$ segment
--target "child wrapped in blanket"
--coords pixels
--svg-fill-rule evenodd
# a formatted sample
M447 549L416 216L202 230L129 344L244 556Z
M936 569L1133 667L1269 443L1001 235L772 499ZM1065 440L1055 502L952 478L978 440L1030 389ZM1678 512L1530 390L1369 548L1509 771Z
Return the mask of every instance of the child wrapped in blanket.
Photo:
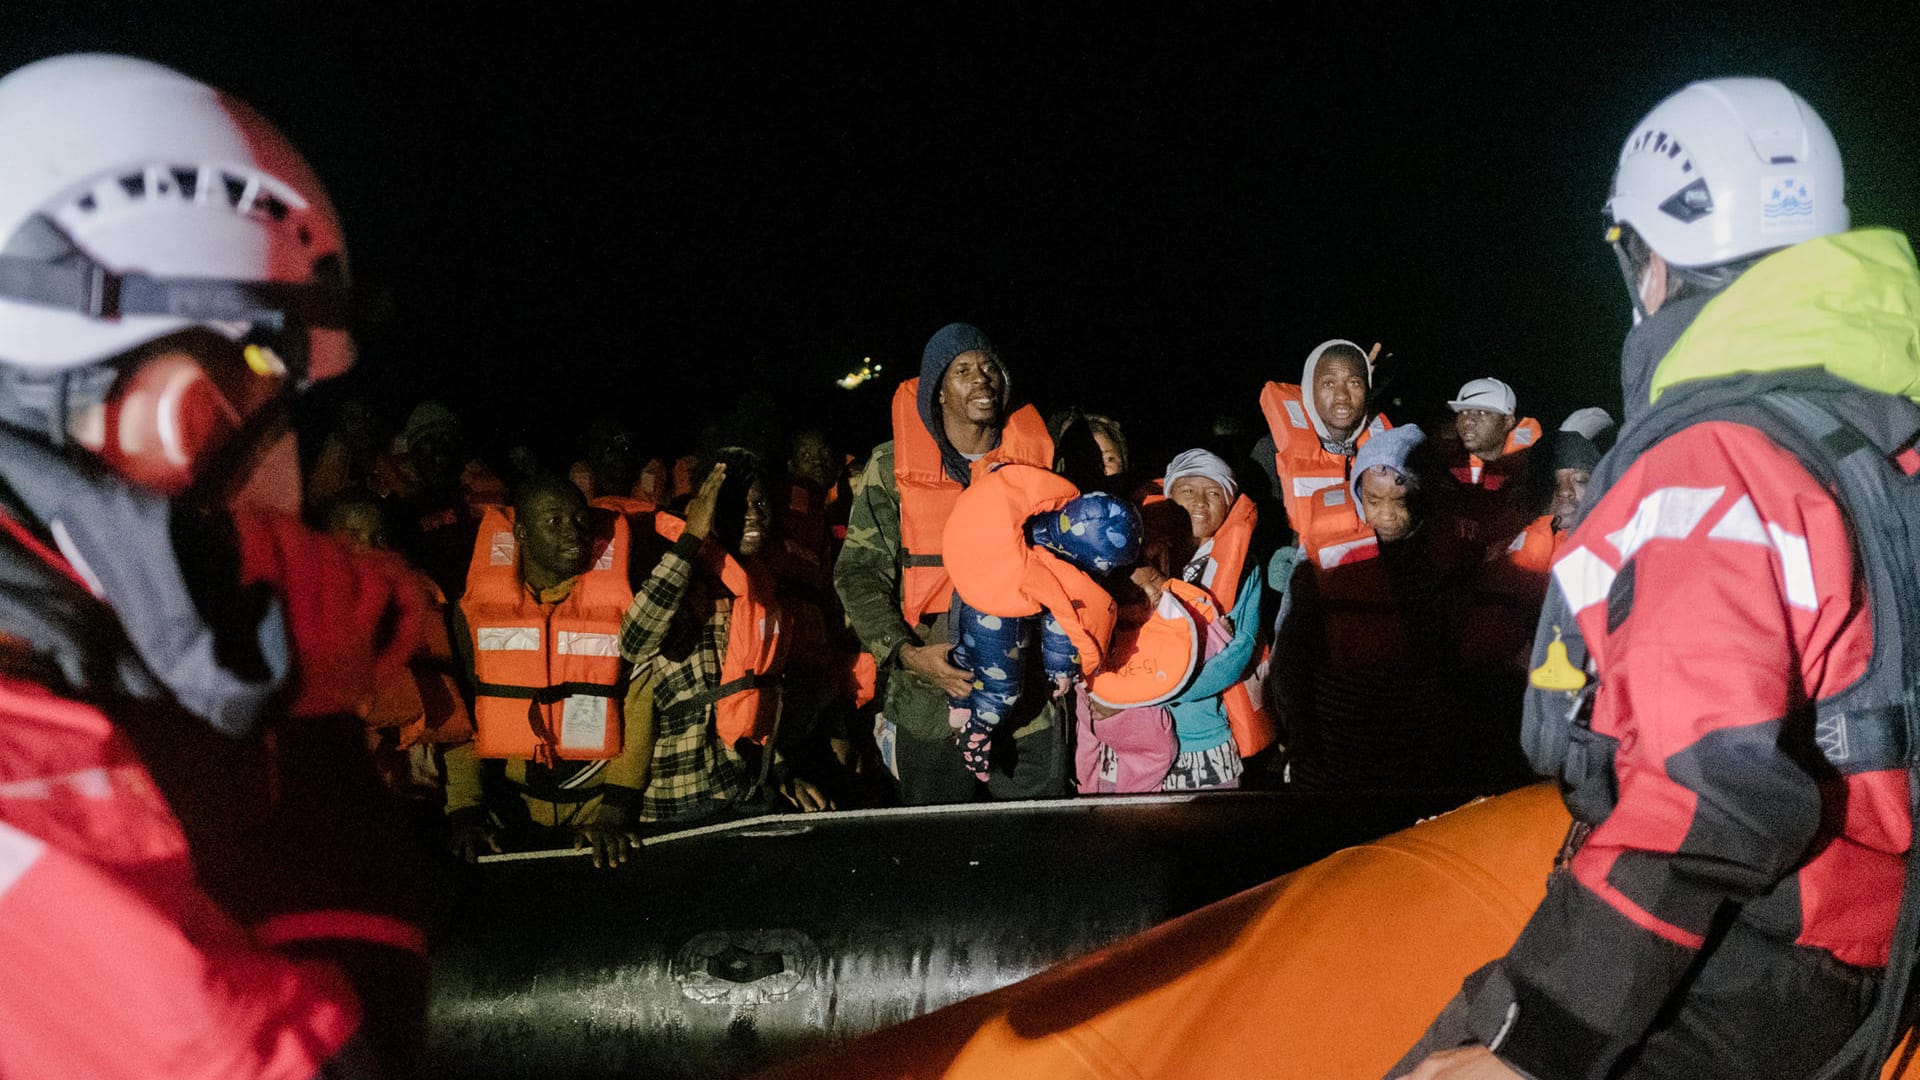
M1129 501L1103 493L1080 494L1070 482L1045 470L1025 465L1004 465L978 475L956 504L945 535L944 562L955 586L950 622L954 664L973 673L972 691L966 698L950 699L950 719L966 766L982 781L988 777L988 757L994 730L1021 704L1036 643L1053 695L1065 694L1079 677L1096 671L1116 621L1116 605L1097 577L1130 566L1138 556L1141 531L1139 513Z

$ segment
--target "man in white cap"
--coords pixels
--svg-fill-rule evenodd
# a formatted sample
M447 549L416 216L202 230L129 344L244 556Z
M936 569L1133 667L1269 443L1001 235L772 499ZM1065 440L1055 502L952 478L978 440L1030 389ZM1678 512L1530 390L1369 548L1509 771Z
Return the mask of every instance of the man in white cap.
M1455 478L1466 484L1498 490L1516 474L1514 468L1487 469L1491 463L1525 451L1538 441L1542 429L1536 420L1519 418L1516 413L1516 397L1512 388L1499 379L1484 377L1471 380L1462 386L1456 399L1447 402L1455 415L1455 429L1469 460L1452 468Z
M1584 508L1556 554L1534 654L1522 739L1536 771L1556 777L1576 824L1541 904L1505 955L1479 970L1393 1074L1424 1080L1604 1078L1874 1077L1907 1026L1920 888L1914 874L1911 728L1920 608L1912 576L1920 527L1920 334L1920 273L1907 237L1886 229L1850 230L1838 148L1811 106L1775 80L1744 78L1695 83L1662 102L1634 130L1622 150L1606 212L1634 314L1621 359L1625 414L1616 445L1595 467Z

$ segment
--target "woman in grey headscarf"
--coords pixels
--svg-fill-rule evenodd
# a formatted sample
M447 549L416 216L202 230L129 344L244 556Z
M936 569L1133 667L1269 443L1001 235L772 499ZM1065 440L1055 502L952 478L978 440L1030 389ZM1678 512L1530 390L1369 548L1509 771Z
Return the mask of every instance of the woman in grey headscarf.
M1169 463L1164 478L1167 500L1186 512L1193 552L1177 570L1179 577L1207 591L1225 617L1217 623L1207 645L1210 655L1187 689L1167 705L1173 717L1179 752L1162 786L1165 791L1238 786L1244 769L1243 757L1258 753L1274 742L1273 723L1262 706L1257 680L1262 658L1259 636L1264 624L1260 609L1265 593L1263 560L1250 550L1258 518L1253 502L1242 494L1232 470L1220 457L1201 448L1182 452ZM1134 580L1156 598L1166 579L1155 568L1143 567Z

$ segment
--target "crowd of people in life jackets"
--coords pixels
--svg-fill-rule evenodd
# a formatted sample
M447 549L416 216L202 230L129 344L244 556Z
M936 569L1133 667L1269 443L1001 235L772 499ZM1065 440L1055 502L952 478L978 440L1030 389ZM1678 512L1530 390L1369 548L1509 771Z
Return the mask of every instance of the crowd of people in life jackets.
M642 460L639 434L616 420L594 421L573 453L545 462L527 441L483 448L446 404L422 402L391 432L364 401L345 402L318 448L305 491L312 520L354 549L397 551L438 609L407 671L390 676L364 708L368 741L384 779L459 856L574 843L617 865L644 834L761 812L1254 786L1325 790L1507 787L1526 781L1516 708L1553 550L1572 518L1613 421L1595 407L1548 431L1497 377L1475 377L1428 414L1390 419L1377 406L1374 347L1330 339L1308 354L1297 379L1269 381L1257 396L1267 433L1250 447L1208 439L1160 464L1135 462L1120 422L1070 406L1048 416L1010 397L1007 361L979 328L956 323L938 331L892 400L891 437L860 459L812 428L668 459Z
M1378 416L1377 348L1330 340L1258 396L1269 437L1249 455L1208 444L1138 463L1112 420L1015 404L1006 359L975 326L941 327L892 401L891 435L858 465L809 433L774 455L733 448L641 468L631 430L596 424L570 469L548 469L524 446L484 465L445 405L419 405L392 442L364 410L343 410L303 489L292 415L300 393L353 367L345 241L325 188L265 118L216 88L135 57L49 57L0 78L0 664L0 1075L387 1077L417 1073L429 972L423 890L389 788L460 855L568 841L616 865L641 834L765 810L1268 785L1501 787L1520 777L1514 727L1576 821L1535 911L1505 954L1474 972L1392 1073L1422 1080L1525 1076L1872 1076L1914 1023L1913 685L1920 460L1920 271L1904 234L1851 224L1838 146L1809 104L1772 79L1717 79L1684 87L1650 111L1624 142L1605 215L1634 319L1622 350L1623 433L1604 459L1605 417L1585 409L1547 433L1496 377L1474 377L1430 416ZM1529 665L1523 724L1503 707Z

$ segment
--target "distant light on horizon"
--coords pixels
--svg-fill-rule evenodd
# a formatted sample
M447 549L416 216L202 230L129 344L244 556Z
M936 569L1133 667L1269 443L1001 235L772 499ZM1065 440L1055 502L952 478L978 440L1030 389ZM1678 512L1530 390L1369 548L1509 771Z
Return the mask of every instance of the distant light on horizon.
M861 367L837 379L836 383L840 388L850 390L855 389L876 377L882 369L882 365L874 362L871 357L864 357Z

